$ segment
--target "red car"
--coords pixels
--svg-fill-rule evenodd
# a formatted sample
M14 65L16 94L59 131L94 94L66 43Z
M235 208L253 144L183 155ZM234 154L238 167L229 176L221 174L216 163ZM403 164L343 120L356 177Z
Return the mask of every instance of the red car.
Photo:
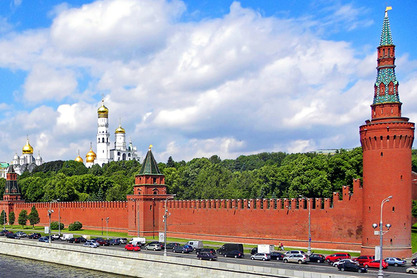
M367 262L370 262L376 259L375 258L374 256L362 255L358 257L353 260L356 261L361 265L362 265Z
M329 264L343 259L350 259L351 257L349 253L333 253L335 254L328 255L325 259Z
M126 244L124 248L128 251L139 251L141 250L140 246L138 246L131 244Z
M362 263L364 264L362 265L366 268L378 268L380 267L380 263L379 260L374 260L374 261ZM382 266L384 270L385 269L388 267L388 263L383 260L382 262Z

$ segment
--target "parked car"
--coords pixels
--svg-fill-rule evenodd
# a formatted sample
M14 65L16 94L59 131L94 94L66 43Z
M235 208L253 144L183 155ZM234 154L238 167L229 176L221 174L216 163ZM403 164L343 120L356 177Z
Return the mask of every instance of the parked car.
M10 232L7 230L3 230L1 231L0 232L0 236L5 236L7 232Z
M27 234L21 231L17 231L19 232L15 232L17 233L15 234L21 238L27 237Z
M164 249L164 243L157 241L153 241L148 243L145 245L145 247L149 245L159 245L161 249Z
M258 247L254 247L253 249L252 247L250 254L253 255L257 253L258 253Z
M13 232L9 232L7 233L6 234L7 239L8 238L15 239L20 239L20 237L14 233Z
M284 260L282 259L286 256L284 254L280 252L274 252L276 251L270 253L271 260Z
M417 267L413 266L412 266L406 269L407 274L408 273L415 274L417 274Z
M335 267L338 267L338 265L346 262L353 263L358 265L360 264L356 261L349 259L344 259L337 261L331 264Z
M406 261L396 257L389 257L385 259L385 263L386 262L389 264L387 265L392 265L397 267L398 266L404 266L406 263Z
M379 260L375 260L370 262L366 262L362 265L366 268L379 268L380 266L380 262ZM382 261L382 268L384 269L388 267L388 263L383 260Z
M174 242L170 243L167 243L166 248L168 250L172 250L175 246L179 246L181 244Z
M411 263L414 267L415 266L417 265L417 258L413 258L411 261Z
M325 262L325 256L321 254L311 254L309 257L309 261L312 262L316 262L321 263Z
M308 258L307 257L306 255L302 254L288 254L283 258L283 262L285 263L292 262L301 264L303 263L307 263Z
M198 255L200 253L204 253L202 252L216 254L216 250L211 248L201 248L203 249L196 250L196 254Z
M333 253L335 254L328 255L325 259L329 264L340 260L343 259L350 259L351 257L349 253Z
M127 238L119 238L120 244L127 244L128 242Z
M159 242L153 242L155 243L150 243L145 246L146 251L147 250L151 250L158 251L162 250L161 245Z
M231 251L227 251L224 253L223 254L224 257L230 257L239 258L243 258L244 256L243 252L241 252L238 250L229 250Z
M286 252L285 251L285 255L289 255L296 254L306 255L307 256L305 252L301 250L291 250Z
M367 255L363 255L357 258L353 259L353 260L358 262L360 265L363 265L363 263L368 262L370 262L376 259L374 258L376 257Z
M177 245L179 246L175 246L172 250L173 252L178 253L189 253L193 251L193 247L189 245Z
M110 241L109 241L106 239L99 237L92 239L94 240L99 244L101 245L99 246L108 246L110 245Z
M253 255L251 255L251 260L260 260L264 261L271 260L271 256L269 254L263 253L257 253Z
M54 240L60 239L62 235L58 234L53 234L52 237Z
M90 241L86 241L83 245L84 247L97 248L98 246L98 244L94 242Z
M141 250L140 246L135 245L131 244L126 244L124 248L128 251L139 251Z
M243 244L229 243L227 243L222 246L216 251L218 255L223 255L230 252L230 251L235 250L236 250L242 254L242 257L244 253Z
M90 246L88 245L92 245L92 244L96 246L94 247L99 247L100 246L99 243L98 243L94 240L88 240L84 243L87 243L87 246L92 247L94 246ZM86 244L83 245L86 246Z
M204 252L200 252L197 254L197 258L201 260L211 260L209 261L217 260L217 255L214 253Z
M337 265L338 270L343 271L352 271L356 272L363 273L367 272L367 269L363 267L361 267L358 263L350 261L343 260L343 261L343 263L341 259L340 263Z
M83 243L87 241L84 237L81 236L79 237L70 238L67 242L70 243Z
M44 242L48 243L49 241L49 236L45 236L41 237L37 240L40 242ZM53 240L51 236L51 242Z
M39 233L33 233L27 237L30 239L39 239L41 236L41 234Z
M109 245L120 245L121 243L119 239L117 238L113 239L112 238L109 242Z

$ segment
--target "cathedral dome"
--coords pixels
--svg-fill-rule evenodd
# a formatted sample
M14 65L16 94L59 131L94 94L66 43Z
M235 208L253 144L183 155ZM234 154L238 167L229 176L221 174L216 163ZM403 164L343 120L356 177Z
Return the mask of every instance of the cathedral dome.
M109 112L108 108L104 105L104 100L102 100L102 104L98 109L97 114L98 112L98 117L101 118L107 118L108 116L108 112Z
M115 133L118 134L125 134L125 129L121 127L121 125L119 125L119 126L116 130Z
M25 146L23 147L22 152L24 154L33 154L33 149L31 145L30 146L29 141L27 138L27 142Z
M83 160L80 156L79 154L74 160L77 162L79 162L83 163Z
M89 163L93 163L96 158L96 155L92 149L89 149L91 150L87 153L86 158L86 162Z

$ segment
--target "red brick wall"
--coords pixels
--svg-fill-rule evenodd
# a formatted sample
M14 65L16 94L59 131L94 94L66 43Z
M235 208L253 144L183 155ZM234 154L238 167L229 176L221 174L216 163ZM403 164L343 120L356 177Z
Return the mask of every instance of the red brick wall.
M89 229L101 230L103 228L106 232L106 217L109 217L108 227L109 231L116 231L127 232L128 225L127 208L127 201L118 201L114 202L71 202L49 203L30 203L16 204L14 209L16 216L16 223L21 210L25 209L29 214L34 204L40 216L40 221L39 225L43 225L47 226L50 223L47 212L51 207L54 212L51 217L51 221L58 221L60 215L62 224L63 222L66 228L71 223L78 221L82 223L84 228Z

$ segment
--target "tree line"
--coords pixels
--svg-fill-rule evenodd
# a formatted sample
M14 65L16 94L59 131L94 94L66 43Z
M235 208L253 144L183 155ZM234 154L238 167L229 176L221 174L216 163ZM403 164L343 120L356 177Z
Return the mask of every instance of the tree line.
M177 199L208 199L293 198L301 195L305 197L331 197L333 192L341 192L343 185L351 185L353 179L362 177L362 151L360 147L350 150L339 149L333 154L305 153L289 154L281 152L240 156L235 159L222 159L216 155L206 158L196 158L189 161L176 161L170 156L167 162L157 164L164 175L168 193L175 194ZM142 166L138 161L126 161L110 162L102 167L95 165L90 168L86 168L83 163L72 161L54 161L45 163L35 168L32 173L25 172L17 178L23 197L27 202L48 202L53 200L68 201L107 201L126 200L126 195L133 194L134 179ZM5 180L0 178L0 196L4 194ZM413 164L417 162L413 154Z

